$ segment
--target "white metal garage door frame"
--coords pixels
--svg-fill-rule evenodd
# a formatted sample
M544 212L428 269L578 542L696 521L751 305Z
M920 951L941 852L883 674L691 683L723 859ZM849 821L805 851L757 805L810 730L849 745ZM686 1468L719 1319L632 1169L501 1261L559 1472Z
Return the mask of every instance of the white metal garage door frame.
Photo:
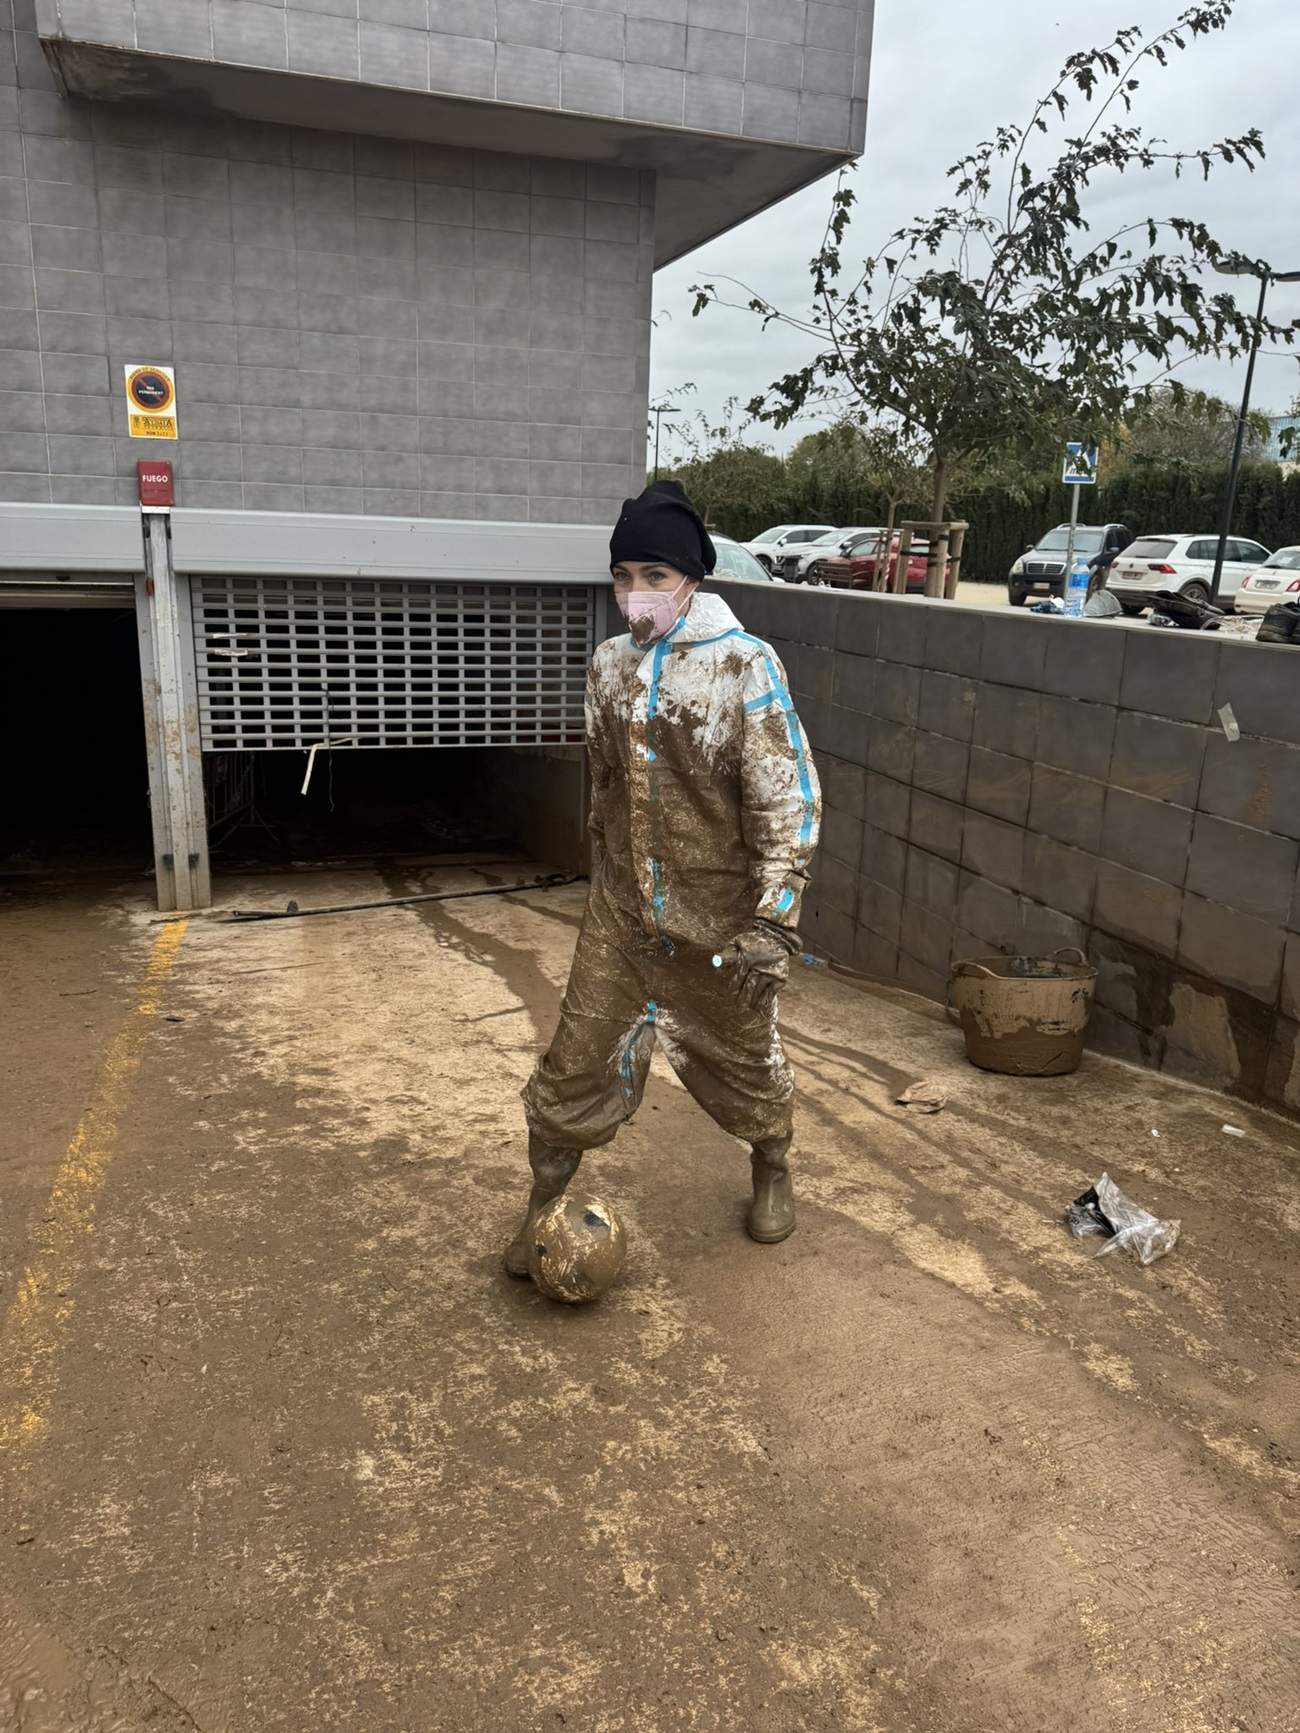
M317 615L336 613L325 636L347 642L345 686L385 714L359 745L514 745L546 750L581 740L581 696L589 647L606 635L610 603L606 530L600 527L187 510L144 513L135 508L0 503L0 603L44 606L46 596L81 605L122 605L132 593L137 614L159 908L205 908L211 901L203 775L204 728L218 751L211 635L202 618L196 635L195 603L256 593L294 600L312 591ZM440 697L426 705L428 728L397 740L394 719L441 656L450 659L436 683ZM291 731L272 729L264 749L301 748L317 718L299 702ZM395 648L382 676L361 676L389 656L374 628L374 615L392 614ZM364 736L367 719L353 706L343 721ZM231 653L227 618L227 661L244 662L238 634ZM248 738L230 741L229 750L247 750ZM334 737L333 698L325 713Z
M145 569L144 550L139 510L130 507L64 506L0 502L0 608L121 608L134 606L134 580Z

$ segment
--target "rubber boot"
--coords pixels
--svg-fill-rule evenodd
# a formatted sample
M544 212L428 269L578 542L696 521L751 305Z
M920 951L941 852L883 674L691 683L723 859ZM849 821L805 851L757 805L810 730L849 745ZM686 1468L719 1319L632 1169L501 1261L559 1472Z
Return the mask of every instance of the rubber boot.
M747 1219L747 1230L751 1238L762 1244L776 1244L788 1238L795 1229L795 1210L788 1155L793 1139L787 1136L768 1140L752 1145L753 1201Z
M549 1145L533 1134L529 1135L529 1161L534 1177L524 1221L503 1256L503 1266L512 1277L527 1278L529 1239L534 1219L543 1206L562 1194L577 1170L581 1160L581 1151Z

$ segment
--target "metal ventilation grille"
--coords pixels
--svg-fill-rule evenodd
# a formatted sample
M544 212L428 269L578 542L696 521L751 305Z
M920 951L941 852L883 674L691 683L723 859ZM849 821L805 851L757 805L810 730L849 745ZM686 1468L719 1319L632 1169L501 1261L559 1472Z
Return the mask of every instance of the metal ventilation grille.
M309 747L325 741L372 748L562 744L582 741L586 667L593 649L594 598L588 587L196 575L192 584L202 747L210 751Z

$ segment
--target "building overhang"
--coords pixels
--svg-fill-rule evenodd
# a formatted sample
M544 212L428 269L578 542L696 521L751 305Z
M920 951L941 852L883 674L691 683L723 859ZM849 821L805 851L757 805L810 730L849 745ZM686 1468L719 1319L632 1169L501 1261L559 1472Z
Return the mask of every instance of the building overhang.
M66 94L101 101L159 105L193 118L206 110L258 122L595 163L623 169L652 170L656 176L655 267L660 268L854 159L852 152L512 105L498 100L474 100L204 60L179 58L46 36L43 47Z

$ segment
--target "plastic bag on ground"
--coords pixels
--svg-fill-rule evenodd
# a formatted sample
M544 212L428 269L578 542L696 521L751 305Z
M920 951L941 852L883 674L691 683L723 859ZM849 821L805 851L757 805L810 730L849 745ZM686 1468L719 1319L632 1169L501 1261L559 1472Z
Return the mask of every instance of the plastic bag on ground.
M1161 1220L1129 1199L1104 1171L1097 1182L1069 1205L1065 1213L1066 1225L1075 1238L1097 1233L1107 1236L1107 1244L1099 1249L1099 1256L1120 1247L1129 1251L1145 1266L1171 1251L1179 1238L1181 1220Z
M947 1103L947 1093L933 1080L919 1080L906 1087L895 1099L896 1104L924 1114L932 1114L941 1111Z

